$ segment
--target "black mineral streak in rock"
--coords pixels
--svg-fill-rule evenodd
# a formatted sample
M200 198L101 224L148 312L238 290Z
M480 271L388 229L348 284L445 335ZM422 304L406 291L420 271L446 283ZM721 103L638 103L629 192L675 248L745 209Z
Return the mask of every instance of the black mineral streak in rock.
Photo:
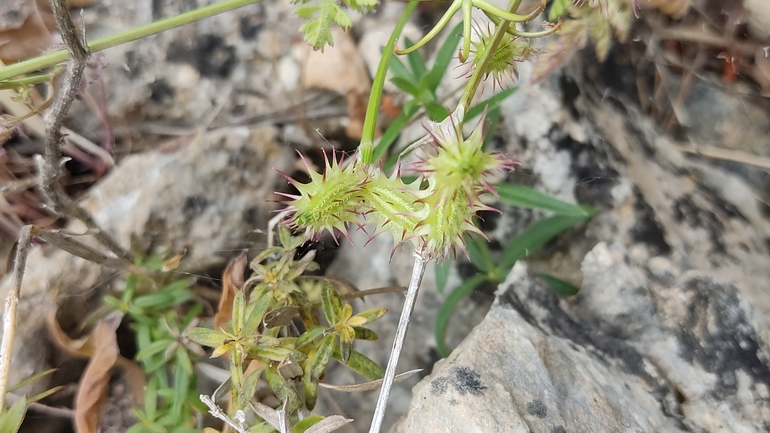
M439 396L445 394L447 390L449 379L445 377L440 377L435 379L431 383L431 393L435 396Z
M171 62L184 62L189 63L195 67L203 77L224 78L229 77L237 61L234 47L226 44L222 38L216 35L208 34L199 36L192 46L188 46L180 41L176 41L169 46L167 60Z
M527 404L527 412L531 415L533 415L541 419L545 418L547 415L547 408L543 402L539 399L535 399Z
M469 393L476 396L484 394L482 393L488 388L481 380L480 375L470 367L455 367L452 371L453 376L451 379L451 383L458 392L462 395Z
M631 234L634 241L648 245L653 250L656 255L667 255L671 253L671 248L666 241L663 230L656 220L654 211L644 200L637 190L635 197L634 209L637 214L636 220L638 224L632 229Z
M573 118L578 119L580 115L576 107L575 103L580 94L580 90L576 83L565 74L560 76L559 81L559 85L561 89L562 99L564 106L568 108Z
M557 149L566 150L570 153L572 161L571 172L576 179L575 194L579 203L610 208L613 204L611 190L617 184L618 174L610 165L607 156L592 145L579 142L566 135L556 142Z
M527 292L528 301L536 303L546 311L552 312L541 323L529 312L526 305L518 297L514 290L509 289L497 299L502 306L511 308L516 311L531 325L541 330L569 340L580 346L587 347L593 347L603 355L619 360L621 369L625 372L636 376L650 383L656 382L645 369L643 356L635 349L621 338L613 337L603 330L593 326L577 322L562 311L558 301L558 297L549 288L539 285L531 288ZM544 326L548 331L543 330Z
M552 429L550 433L567 433L566 429L562 426L557 426L553 428Z
M722 236L724 225L717 217L714 213L709 210L700 208L695 204L690 195L685 195L677 200L674 204L674 216L678 222L688 224L692 227L700 227L705 229L709 233L709 237L713 246L711 252L715 253L726 254L726 248Z
M691 295L686 318L681 323L681 327L677 330L679 339L683 347L680 354L687 362L696 363L718 377L716 394L721 398L735 394L738 390L736 372L742 370L756 381L770 386L770 367L759 356L759 337L740 305L734 286L718 284L707 276L693 278L685 283L683 289Z

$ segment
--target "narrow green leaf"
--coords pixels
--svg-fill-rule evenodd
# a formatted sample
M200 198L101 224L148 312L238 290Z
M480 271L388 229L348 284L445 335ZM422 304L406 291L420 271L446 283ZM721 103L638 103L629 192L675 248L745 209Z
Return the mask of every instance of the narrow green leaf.
M299 349L312 342L323 335L326 330L325 327L318 326L308 330L299 337L296 342L296 347Z
M590 217L593 213L593 209L586 207L562 201L528 187L521 185L509 183L502 183L495 186L497 192L501 201L511 205L526 208L547 210L560 215L564 215L586 217Z
M299 407L301 403L300 397L297 391L290 382L286 381L274 367L268 367L265 371L265 375L268 383L275 393L281 402L286 402L288 407L289 412L291 412Z
M292 305L281 307L272 310L265 314L264 323L267 328L288 326L299 313L299 307Z
M312 411L315 407L317 403L318 388L319 388L317 380L313 380L310 373L309 367L305 372L303 379L303 385L305 404L306 409Z
M28 404L34 403L44 399L53 394L65 388L64 386L57 386L42 392L28 399Z
M490 252L487 243L487 241L479 236L466 236L466 248L469 257L474 266L484 273L489 273L494 266Z
M538 273L539 276L544 279L557 294L564 296L574 296L579 292L580 288L568 282L550 275L543 273Z
M448 357L451 351L446 344L446 332L449 321L456 307L460 301L469 295L482 283L486 280L486 276L482 275L475 275L464 281L461 285L454 289L443 303L436 314L435 325L435 335L438 353L443 357Z
M290 433L304 433L311 427L325 418L319 415L310 415L302 420L295 424Z
M435 262L435 278L437 290L439 294L443 294L449 275L453 262L447 259Z
M264 367L254 371L245 379L242 388L238 391L241 395L241 401L247 402L251 401L256 393L258 384Z
M431 119L435 122L441 122L449 116L449 112L446 108L435 102L426 102L424 106Z
M367 324L371 323L379 319L385 315L389 311L385 308L375 308L357 314L351 318L348 322L349 325L354 326L363 326Z
M193 365L186 347L184 345L180 345L176 350L177 365L183 369L188 375L193 376Z
M233 300L232 313L232 323L235 336L243 336L242 332L246 321L246 304L245 297L243 291L238 291L235 295Z
M372 360L360 353L354 350L351 352L347 362L342 362L342 358L338 347L334 349L333 357L345 365L352 370L371 380L376 380L384 377L384 369Z
M548 21L553 22L557 22L558 18L562 16L566 13L567 7L570 2L569 0L554 0L550 7L548 14Z
M22 397L14 403L8 411L0 415L0 432L5 433L16 433L20 428L26 413L26 409L27 401L25 396Z
M414 77L418 80L422 77L427 73L427 68L425 63L418 49L409 53L406 56ZM413 45L412 41L408 38L404 38L405 43L405 47L410 47Z
M389 68L391 75L393 78L397 77L409 81L417 88L417 81L415 77L409 72L404 64L399 57L393 56L389 62Z
M487 110L486 121L488 129L483 141L482 150L486 151L495 136L495 132L497 127L497 123L499 120L501 112L499 104Z
M248 337L256 333L259 327L262 322L266 312L269 309L273 295L263 292L256 302L251 302L246 309L247 319L243 331L243 336Z
M175 340L167 339L162 340L154 341L147 346L142 348L135 356L135 360L140 361L150 357L163 351L169 348L169 346L175 342Z
M343 327L339 333L339 349L341 356L343 362L347 362L349 358L352 351L352 347L353 341L355 337L355 331L350 327Z
M342 303L336 291L330 285L326 285L322 293L322 304L325 316L329 324L332 325L336 324L339 319L342 308Z
M181 366L177 365L175 369L174 386L175 394L172 407L172 412L180 415L187 396L190 390L191 376Z
M310 372L312 380L316 381L321 377L334 351L335 336L331 334L325 337L321 342L315 354L315 358L310 360Z
M404 128L418 110L419 106L416 100L412 99L405 104L400 115L393 121L382 136L373 153L373 160L378 160L396 140ZM385 166L385 170L388 171L394 166L399 156L394 154L388 161Z
M263 422L258 424L251 427L249 431L251 433L274 433L279 431L269 424L265 422Z
M516 86L502 91L479 103L471 107L467 112L464 120L467 122L482 114L485 108L489 111L500 104L505 99L517 91Z
M8 388L8 392L12 392L16 390L43 377L51 374L59 370L57 368L53 368L44 371L40 373L30 376L22 380L16 384Z
M206 328L197 327L188 331L188 337L193 341L199 344L210 347L215 347L219 346L230 337L228 335L221 332Z
M551 239L563 231L573 226L583 223L589 217L583 216L553 215L553 216L542 219L528 227L525 231L508 243L503 252L499 267L507 272L514 265L516 261L525 257L539 248Z
M156 292L156 293L140 296L132 300L132 305L142 308L160 308L172 305L176 294L167 292Z
M150 379L145 388L144 403L144 410L146 415L149 420L154 420L156 415L158 403L158 392L158 379L154 377Z
M416 98L418 97L420 92L417 86L410 81L401 77L392 77L390 80L394 85L400 89Z
M378 335L373 331L367 328L355 326L353 327L355 334L355 339L358 340L370 341L374 341L379 339Z
M456 52L457 47L462 35L462 22L460 22L450 31L447 37L439 49L434 63L431 69L427 75L426 84L432 92L436 91L452 59Z

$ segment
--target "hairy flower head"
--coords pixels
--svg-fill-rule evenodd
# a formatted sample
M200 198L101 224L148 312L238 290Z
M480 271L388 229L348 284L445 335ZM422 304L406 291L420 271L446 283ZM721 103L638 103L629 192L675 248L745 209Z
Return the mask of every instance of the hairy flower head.
M292 215L286 223L295 228L304 229L306 238L317 240L325 229L336 237L335 230L348 238L347 229L348 224L359 224L358 215L362 211L361 206L363 200L362 191L368 180L366 174L352 163L343 168L342 155L337 160L336 153L333 149L331 163L324 151L325 165L323 175L312 170L305 159L300 155L311 178L311 182L302 184L284 174L287 180L299 190L299 195L280 194L290 199L284 202Z
M393 236L395 244L402 242L413 236L419 224L426 218L428 211L427 205L420 200L428 195L419 189L420 181L415 181L410 184L405 183L400 177L398 168L390 177L380 174L372 175L365 187L364 198L364 205L369 209L366 214L367 222L372 222L376 224L376 230L373 237L382 232L388 232Z
M483 150L485 112L468 138L464 138L462 132L460 124L453 120L452 115L443 123L428 123L426 128L434 140L436 151L415 164L415 168L425 177L430 177L436 180L436 191L439 195L452 196L458 191L462 190L473 208L477 201L477 196L486 191L494 193L494 189L488 184L488 179L494 172L512 170L518 163L510 159L506 155L496 152L487 152Z
M485 70L484 79L491 77L496 85L502 88L507 86L510 82L519 77L518 69L516 63L528 60L536 53L529 40L506 33L492 54ZM471 55L467 63L467 67L463 74L468 77L479 67L485 53L491 48L493 40L493 29L490 22L484 30L481 25L474 22L475 37L471 42Z

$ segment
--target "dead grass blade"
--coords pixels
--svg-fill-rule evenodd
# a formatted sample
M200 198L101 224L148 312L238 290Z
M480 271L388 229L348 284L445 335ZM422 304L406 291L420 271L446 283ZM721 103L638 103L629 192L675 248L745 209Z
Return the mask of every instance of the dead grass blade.
M377 380L351 385L336 385L324 383L318 383L321 387L341 392L351 393L369 391L377 389L381 387L383 379L377 379ZM394 383L402 381L423 370L421 369L415 369L396 375L394 379Z

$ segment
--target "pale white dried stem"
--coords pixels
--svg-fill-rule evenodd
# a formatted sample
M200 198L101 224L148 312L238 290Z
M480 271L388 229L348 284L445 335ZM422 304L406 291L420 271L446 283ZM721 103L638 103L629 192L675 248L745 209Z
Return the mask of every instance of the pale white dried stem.
M413 269L404 304L396 332L392 349L383 380L381 391L376 406L373 420L369 432L372 433L379 433L381 429L388 401L396 374L396 370L405 339L411 316L425 270L427 261L419 252L415 252L415 258Z
M14 263L13 285L6 299L3 320L3 331L2 342L0 345L0 402L4 402L7 390L11 364L11 360L13 352L14 338L17 322L17 310L27 257L31 240L31 234L32 226L28 225L21 228L19 241Z
M216 418L224 422L228 425L234 429L239 433L249 433L249 430L229 417L209 396L201 394L199 397L201 401L209 408L209 413Z

